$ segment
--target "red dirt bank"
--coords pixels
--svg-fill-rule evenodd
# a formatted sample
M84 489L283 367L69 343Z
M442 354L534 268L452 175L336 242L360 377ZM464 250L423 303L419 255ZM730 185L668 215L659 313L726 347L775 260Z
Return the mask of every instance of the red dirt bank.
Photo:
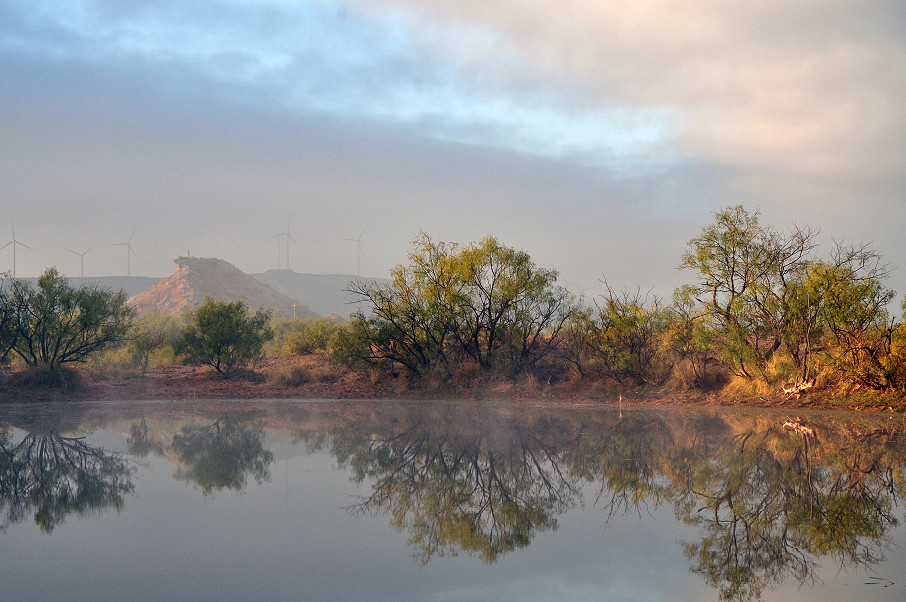
M227 380L221 378L209 368L170 366L149 369L144 377L133 371L81 369L81 386L52 388L30 386L22 382L19 369L7 369L0 373L0 402L45 401L248 399L448 399L538 401L615 405L619 403L639 405L741 405L757 407L822 408L903 412L906 408L906 399L899 396L864 393L837 395L819 391L796 398L784 395L735 397L691 391L643 390L624 391L603 387L600 383L582 381L546 386L533 381L500 381L460 384L420 381L413 383L403 378L375 378L367 371L339 371L318 376L317 364L311 364L312 375L304 378L292 377L292 370L300 365L299 357L275 357L261 360L253 370L240 373Z

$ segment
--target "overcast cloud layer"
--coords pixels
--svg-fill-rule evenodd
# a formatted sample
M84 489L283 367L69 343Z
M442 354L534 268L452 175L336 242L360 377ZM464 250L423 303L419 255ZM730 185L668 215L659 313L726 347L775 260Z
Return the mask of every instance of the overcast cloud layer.
M362 231L362 274L380 276L405 258L419 229L438 239L466 242L491 234L561 272L561 284L594 296L602 276L617 286L651 288L663 295L692 276L675 271L685 243L725 205L742 203L782 230L795 223L820 228L822 239L872 242L896 270L888 284L906 293L906 5L901 1L687 2L328 0L324 1L7 1L0 4L0 246L14 234L22 243L16 254L18 275L37 275L49 264L76 276L84 249L86 275L118 275L126 272L125 242L134 228L132 274L168 276L173 258L183 254L223 257L249 273L286 265L277 234L287 228L300 245L290 248L290 267L298 272L355 273L355 239ZM10 246L0 251L0 270L13 269Z

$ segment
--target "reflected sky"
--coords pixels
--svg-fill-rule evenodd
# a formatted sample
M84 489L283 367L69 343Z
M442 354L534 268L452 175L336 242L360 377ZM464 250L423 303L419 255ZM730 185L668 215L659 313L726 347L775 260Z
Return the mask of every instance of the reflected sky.
M70 404L62 414L47 406L6 406L0 410L4 452L37 435L67 438L122 465L128 486L119 505L101 504L62 514L50 533L27 512L0 531L0 578L5 596L17 599L211 598L374 599L717 599L721 589L686 551L689 545L702 546L730 516L720 503L715 523L713 501L729 488L741 500L734 507L754 525L755 509L768 508L791 521L807 491L814 515L840 513L845 495L855 496L877 511L862 512L854 549L876 554L868 564L846 560L828 546L805 553L812 562L804 587L788 562L762 584L765 599L902 599L906 588L900 577L905 564L902 493L906 441L889 418L824 414L791 417L772 412L700 411L619 412L615 410L501 405L459 407L440 403L199 403L182 405L162 402L145 404ZM488 520L464 525L440 516L441 505L455 516L494 511L501 526L523 525L521 545L498 547L490 558L474 535L491 533ZM800 433L807 426L819 434L808 446L808 479L795 478L804 448ZM744 473L760 475L755 487L737 487ZM613 505L620 491L634 493L636 502ZM846 451L858 439L862 456ZM444 554L423 555L427 543ZM771 497L776 489L790 494L785 498ZM4 503L10 489L4 477ZM692 498L691 514L682 510Z

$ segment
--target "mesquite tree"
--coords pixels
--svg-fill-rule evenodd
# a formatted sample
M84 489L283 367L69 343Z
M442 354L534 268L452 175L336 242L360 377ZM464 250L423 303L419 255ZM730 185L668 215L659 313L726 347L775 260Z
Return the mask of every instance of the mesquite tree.
M192 365L210 365L224 378L229 378L235 369L260 356L262 352L263 344L274 336L274 332L268 325L270 313L261 309L252 314L244 302L240 300L232 303L218 301L208 297L195 311L191 312L191 323L184 331L176 346L177 353L181 355L186 363Z
M126 339L134 316L133 310L126 305L126 295L122 291L115 293L104 288L85 286L75 289L53 268L48 268L38 280L37 289L22 280L13 280L10 285L0 290L0 307L9 324L7 335L12 338L10 342L11 350L30 366L42 366L52 371L67 363L84 362L93 354Z
M534 366L558 347L568 320L577 310L575 299L564 289L556 285L557 271L537 267L526 253L504 246L492 237L466 246L433 241L423 233L415 242L409 266L396 266L389 285L359 282L351 283L349 290L367 304L370 318L362 311L355 317L362 332L368 332L368 359L396 361L417 376L437 367L449 370L454 361L473 363L484 369L502 369L517 372Z

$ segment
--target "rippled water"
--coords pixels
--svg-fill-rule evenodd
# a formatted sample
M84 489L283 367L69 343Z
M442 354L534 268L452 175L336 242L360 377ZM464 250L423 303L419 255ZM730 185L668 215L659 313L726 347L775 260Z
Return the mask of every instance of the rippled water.
M906 442L902 417L833 413L793 414L763 410L615 409L526 404L351 402L217 401L5 405L0 408L0 595L6 599L689 599L906 599L906 535L902 497L906 491Z

